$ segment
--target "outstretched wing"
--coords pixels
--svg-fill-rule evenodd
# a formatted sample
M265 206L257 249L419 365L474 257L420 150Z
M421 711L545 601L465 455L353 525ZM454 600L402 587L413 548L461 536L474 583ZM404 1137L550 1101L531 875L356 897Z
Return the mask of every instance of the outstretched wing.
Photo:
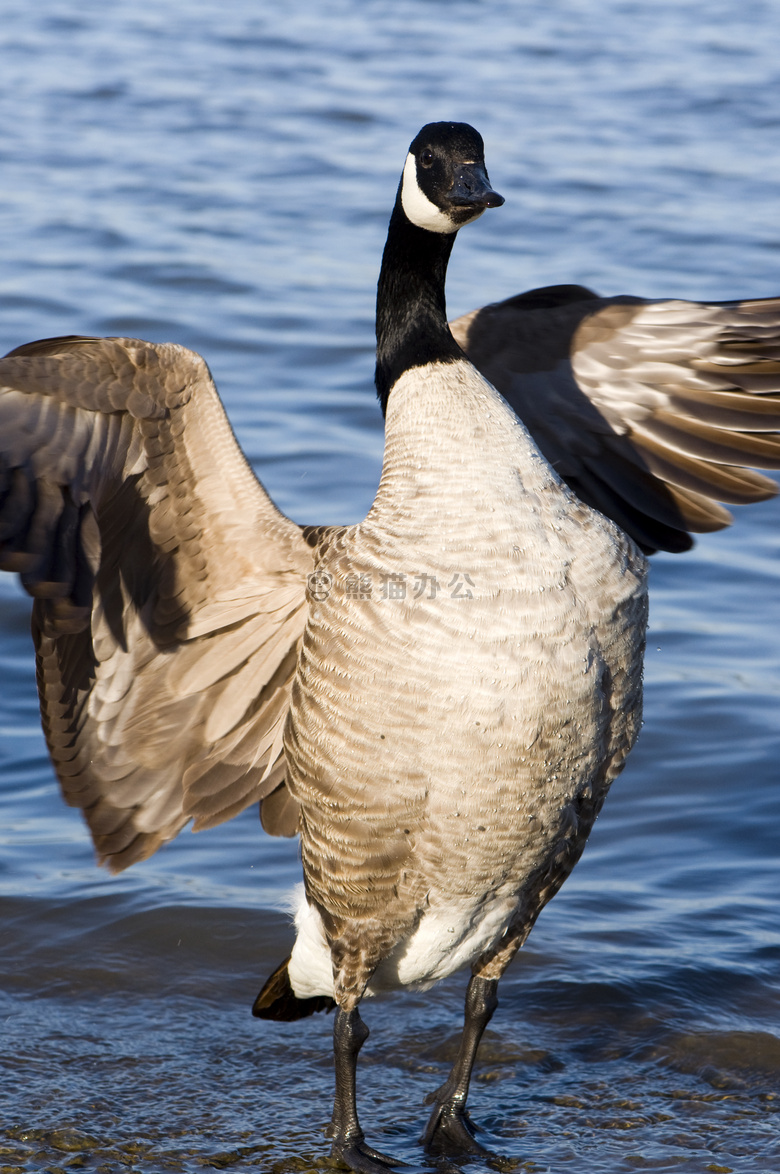
M277 510L249 467L232 432L205 362L186 348L127 339L62 338L28 344L0 359L0 568L17 572L34 598L33 625L43 726L66 802L83 809L100 858L116 871L151 854L193 818L197 829L215 825L283 783L282 734L306 611L305 588L313 556L298 527ZM286 804L278 805L280 823L291 822Z
M687 550L691 544L690 532L703 532L727 527L733 517L719 502L739 504L763 500L777 493L777 483L751 469L779 469L780 461L780 299L703 304L680 301L649 301L628 297L601 298L578 285L536 290L471 313L453 323L453 333L472 361L512 405L553 467L583 501L615 520L646 552Z

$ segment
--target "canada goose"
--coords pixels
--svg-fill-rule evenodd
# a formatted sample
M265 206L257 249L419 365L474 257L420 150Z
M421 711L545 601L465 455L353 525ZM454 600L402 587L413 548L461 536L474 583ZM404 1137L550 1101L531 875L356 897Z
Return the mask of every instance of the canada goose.
M780 408L778 381L780 300L707 306L596 298L578 287L538 291L456 322L454 335L532 421L536 440L458 346L446 323L443 284L456 230L503 200L489 187L480 135L462 123L425 126L410 146L390 224L377 295L377 387L386 416L386 451L378 493L366 519L356 526L301 529L278 512L240 453L203 359L184 348L125 339L63 338L27 344L0 361L1 566L18 572L31 595L43 726L66 801L83 809L100 858L116 871L149 855L190 821L208 828L259 799L264 826L274 834L301 834L305 887L293 953L271 976L254 1004L258 1016L293 1020L335 1002L333 1153L357 1173L381 1174L392 1162L365 1144L354 1093L357 1054L368 1033L357 1010L364 993L433 982L470 963L463 1039L451 1076L437 1092L423 1140L429 1148L481 1153L465 1111L471 1068L504 970L578 859L612 779L618 774L639 730L646 605L645 549L685 547L689 530L727 524L727 514L710 499L755 500L774 492L774 483L742 469L743 461L778 467Z

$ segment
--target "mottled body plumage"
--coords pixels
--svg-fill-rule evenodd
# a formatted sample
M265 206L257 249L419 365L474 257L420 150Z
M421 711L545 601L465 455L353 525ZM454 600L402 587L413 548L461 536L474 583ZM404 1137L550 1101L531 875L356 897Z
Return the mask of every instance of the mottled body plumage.
M289 786L302 807L302 852L309 896L322 914L329 937L345 958L336 983L356 999L381 959L372 987L431 982L488 952L510 927L520 940L577 858L596 813L636 736L641 708L641 663L646 605L644 558L616 527L580 503L550 470L527 432L493 388L466 362L416 369L396 383L388 404L385 464L376 501L364 522L329 537L317 563L334 581L327 599L311 603L286 735ZM357 601L344 591L349 574L370 576L375 597ZM408 578L406 599L381 598L380 577L393 574ZM454 598L447 585L468 573L470 597ZM301 995L332 993L334 985L307 989L301 975ZM388 698L387 685L403 676L404 689ZM441 925L440 942L430 942L433 922ZM427 588L414 599L413 580Z

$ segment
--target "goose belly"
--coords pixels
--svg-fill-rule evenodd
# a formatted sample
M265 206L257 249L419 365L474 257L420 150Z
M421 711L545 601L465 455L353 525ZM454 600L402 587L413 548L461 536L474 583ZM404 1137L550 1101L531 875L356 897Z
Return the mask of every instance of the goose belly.
M492 895L490 900L447 909L425 910L414 930L400 941L378 965L365 992L368 997L406 987L425 989L470 963L505 933L517 906L516 894L509 888L504 892ZM298 897L295 920L297 936L288 967L290 982L297 997L302 998L334 994L334 980L331 953L322 919L316 908L310 905L301 889Z
M423 910L418 926L377 966L366 993L373 994L407 986L424 989L471 963L506 933L517 907L517 895L512 885L503 885L503 891L491 893L489 899L462 904L446 904Z
M290 972L297 993L330 993L333 977L320 907L334 936L348 926L383 935L384 950L369 991L430 984L474 960L521 918L530 925L577 859L602 800L635 739L641 713L641 668L646 608L643 559L607 531L585 560L589 581L570 558L525 569L512 550L503 563L491 546L484 566L461 557L460 571L469 574L471 595L349 601L337 589L342 566L375 576L381 563L348 550L331 552L332 594L313 610L304 640L286 739L291 790L302 806L302 858L312 905L303 916ZM443 580L449 566L419 560L424 574ZM383 565L391 544L382 536Z

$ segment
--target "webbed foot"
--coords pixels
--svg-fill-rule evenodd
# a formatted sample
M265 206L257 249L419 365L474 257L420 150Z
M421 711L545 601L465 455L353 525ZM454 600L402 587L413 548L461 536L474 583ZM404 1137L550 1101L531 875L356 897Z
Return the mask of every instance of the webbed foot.
M475 1138L475 1127L464 1107L447 1102L437 1102L420 1141L428 1153L455 1156L459 1154L491 1158L495 1156ZM436 1093L427 1099L427 1103L436 1099Z
M349 1139L338 1139L334 1140L331 1153L333 1158L341 1162L356 1174L385 1174L405 1164L373 1149L362 1138L354 1137Z

